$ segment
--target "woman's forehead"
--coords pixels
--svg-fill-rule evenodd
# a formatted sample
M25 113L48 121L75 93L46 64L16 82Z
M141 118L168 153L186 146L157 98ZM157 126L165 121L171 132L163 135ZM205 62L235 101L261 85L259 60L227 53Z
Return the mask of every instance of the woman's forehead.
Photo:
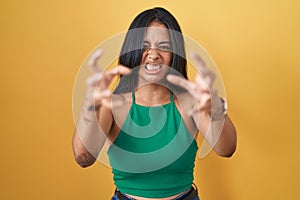
M145 41L157 42L164 41L169 41L170 39L168 30L164 24L158 23L151 25L151 24L147 27L145 37Z

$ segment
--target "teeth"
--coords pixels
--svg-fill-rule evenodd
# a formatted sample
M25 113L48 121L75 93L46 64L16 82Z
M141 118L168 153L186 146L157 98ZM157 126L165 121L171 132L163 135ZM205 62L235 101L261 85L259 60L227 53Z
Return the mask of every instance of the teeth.
M160 69L161 67L162 66L158 65L147 64L146 67L146 69L150 71L154 71Z

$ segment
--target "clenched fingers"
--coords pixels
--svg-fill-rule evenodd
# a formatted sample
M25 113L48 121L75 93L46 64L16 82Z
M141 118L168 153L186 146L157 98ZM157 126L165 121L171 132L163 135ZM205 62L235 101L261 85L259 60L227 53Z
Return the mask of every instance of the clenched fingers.
M187 90L192 96L196 98L195 93L195 84L189 81L184 78L180 77L176 75L167 75L166 80L167 78L167 81L173 84L183 88Z
M215 75L211 70L207 68L205 63L201 57L197 54L196 53L192 53L191 56L196 62L196 68L198 72L198 75L204 80L207 85L207 87L211 88L215 80Z
M127 68L129 67L121 66L121 65L105 72L101 78L98 85L100 89L107 89L110 84L115 76L120 75L127 75L131 73L131 69Z

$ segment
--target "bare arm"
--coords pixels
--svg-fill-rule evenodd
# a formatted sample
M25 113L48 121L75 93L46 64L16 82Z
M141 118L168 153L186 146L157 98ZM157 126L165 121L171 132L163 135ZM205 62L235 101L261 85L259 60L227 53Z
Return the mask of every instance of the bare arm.
M102 71L97 65L97 60L101 57L102 53L101 51L96 51L91 57L89 61L93 75L87 79L87 90L82 109L80 116L76 124L72 144L74 156L77 163L82 167L87 167L93 164L96 160L100 151L102 148L110 131L113 121L112 113L111 109L112 105L112 93L108 88L113 78L117 75L130 73L129 69L123 66L118 66L106 72L102 72Z
M216 153L221 156L226 157L231 157L235 151L236 147L237 139L236 134L236 130L229 116L228 115L223 118L225 119L215 120L211 120L211 118L207 113L203 112L196 114L193 117L200 132L206 140L213 148Z
M89 111L87 106L83 106L81 114L79 119L77 123L73 137L73 147L74 157L77 163L82 167L87 167L91 165L95 162L98 155L105 142L106 138L104 132L100 128L98 120L96 116L99 116L100 111Z
M191 105L193 105L191 109L187 111L189 115L193 117L196 126L199 131L205 139L211 146L218 155L226 157L230 157L235 151L236 147L236 131L234 126L228 115L224 116L222 111L223 109L222 104L216 90L212 87L215 77L215 76L210 70L206 68L204 63L198 55L193 55L194 58L197 62L197 68L198 72L194 82L189 81L183 78L173 75L168 75L167 80L173 84L177 85L184 88L188 91L192 98L189 99Z

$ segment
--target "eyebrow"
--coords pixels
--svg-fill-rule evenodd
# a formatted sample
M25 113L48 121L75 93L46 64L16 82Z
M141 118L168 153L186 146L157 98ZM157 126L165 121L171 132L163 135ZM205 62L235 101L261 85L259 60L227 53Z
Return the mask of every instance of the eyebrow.
M163 41L161 42L157 43L159 44L171 44L171 42L169 41ZM146 41L143 42L146 43L150 44L150 42Z

